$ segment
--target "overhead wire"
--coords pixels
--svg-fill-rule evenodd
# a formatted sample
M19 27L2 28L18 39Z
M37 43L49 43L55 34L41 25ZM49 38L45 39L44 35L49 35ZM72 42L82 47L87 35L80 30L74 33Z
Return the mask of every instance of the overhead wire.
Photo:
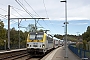
M13 7L12 5L12 9L16 11L14 12L16 12L22 17L23 17L20 13L13 8ZM23 20L20 20L20 24L21 22Z
M31 6L26 0L24 0L30 8L40 17L37 13L38 12L35 12L35 11ZM37 24L39 20L38 18L38 21L35 23Z
M45 9L47 17L48 18L47 10L45 4L44 0L43 1L43 2Z
M30 4L28 4L28 2L26 0L24 0L27 4L29 5L30 8L40 17L37 13L37 12L35 12L35 10L30 6ZM38 20L36 24L38 23L41 26L41 24L38 23L39 19ZM42 19L45 23L48 26L45 21ZM47 17L48 17L48 14ZM44 6L46 6L44 5ZM46 8L45 8L46 9Z
M7 11L1 8L0 9L2 10L6 12L7 12Z
M0 14L0 18L1 17L5 19L7 19L6 15L4 15ZM2 8L0 8L2 10L6 12L8 12Z
M9 15L4 15L0 14L0 17L5 19L8 20L7 17ZM26 12L18 8L11 6L9 7L11 7L20 15L14 8L15 8L21 11ZM9 20L12 22L15 22L12 24L17 24L17 22L13 20ZM5 9L1 8L0 9L3 10L5 12L7 12ZM14 17L19 17L15 15L11 13L11 15L16 16ZM2 6L6 6L5 5L0 3Z
M37 13L38 12L35 12L35 11L26 0L24 0L32 10L39 16Z
M28 11L22 3L18 0L19 1L15 0L26 12L27 13L33 18L32 14Z
M19 11L26 12L24 11L13 6L12 5L12 9L16 11L14 12L17 12L20 16L24 18L16 9L21 10ZM22 20L21 18L20 22L20 24ZM26 20L25 19L25 21L26 21Z
M15 0L24 10L28 15L29 13L29 17L30 16L33 18L32 14L28 11L22 3L18 0L19 1Z
M43 0L43 5L44 3L45 11L48 19L48 15L45 3L45 1ZM52 24L53 26L51 27L55 28L53 24ZM51 21L50 21L49 19L50 23L52 23ZM56 29L56 31L57 31L57 30Z
M24 10L17 8L13 6L12 5L13 8L21 11L26 12Z
M18 0L20 2L18 3L17 0L15 0L20 6L21 3L21 5L24 10L25 11L33 18L32 14L26 9L22 3ZM44 1L44 0L43 1L44 5L47 17L48 17L47 11L46 8ZM50 28L45 21L43 20L47 26L48 27L49 27L49 30ZM31 7L34 12L40 17L34 10L32 7ZM41 23L40 25L38 21L39 21L38 19L37 23L41 26ZM31 5L26 2L29 6ZM19 14L18 11L17 13ZM25 0L25 1L26 1L27 0ZM18 8L17 7L17 9L18 9ZM2 10L3 10L3 9L2 8ZM19 10L20 10L20 9L19 8ZM22 11L23 11L23 10L22 9ZM7 11L6 10L6 12L7 12ZM12 15L13 15L13 14L12 13ZM17 16L16 15L16 17L17 17Z
M23 12L27 12L24 10L20 9L13 6L12 5L13 8L19 10ZM31 14L35 16L37 15Z
M45 1L43 0L43 2L45 10L47 17L48 19L48 15L45 3ZM51 34L53 32L52 30ZM44 21L44 20L43 19L43 21ZM50 28L49 27L49 29L50 29Z
M18 13L22 18L23 16L21 14L12 7L12 9Z
M19 0L17 1L17 0L15 0L33 18L32 14L25 7ZM18 1L19 1L19 2ZM20 2L20 3L19 3ZM39 25L40 25L40 24Z
M8 20L6 16L7 16L9 15L4 15L0 14L0 18L1 17L7 20ZM0 9L3 10L5 12L7 12L5 9L1 8ZM12 24L14 24L18 23L17 22L13 20L10 21L13 22L13 21L16 22ZM17 17L17 16L11 13L13 16ZM4 6L4 5L3 4L3 6ZM10 7L11 7L11 6L10 5Z
M0 9L2 10L6 12L7 12L5 9L1 8ZM13 16L17 17L17 16L11 13Z
M12 6L12 9L15 10L16 13L17 12L21 17L25 18L16 10L15 9L15 7ZM20 24L22 20L22 18L19 23L19 25L23 26L21 25L23 24ZM20 9L16 8L16 9L17 9L21 11L26 12Z
M0 17L6 19L8 18L4 15L0 14Z
M30 5L31 4L28 4L29 3L25 0L24 0L29 6L35 13L39 16L35 11ZM41 23L40 25L37 21L36 25L38 23L42 28ZM23 6L24 6L24 5L23 4ZM32 16L32 18L33 18L33 17Z

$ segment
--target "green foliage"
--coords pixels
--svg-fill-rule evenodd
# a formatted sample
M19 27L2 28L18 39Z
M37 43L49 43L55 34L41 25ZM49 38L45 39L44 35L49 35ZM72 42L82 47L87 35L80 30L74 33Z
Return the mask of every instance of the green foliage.
M59 39L63 39L63 35L54 34L56 35L53 36Z
M90 52L90 40L88 43L88 49Z
M20 47L19 46L19 31L15 30L14 26L10 31L10 48L13 49ZM4 28L4 24L3 21L0 20L0 50L3 49L4 49L5 42L3 41L6 40L6 45L7 47L8 39L8 30ZM23 32L20 30L20 44L22 49L22 47L25 48L26 46L26 41L28 32L27 31Z
M80 48L86 50L90 50L89 47L90 49L90 43L89 43L85 40L82 41L84 42L78 42L76 45L77 48Z
M77 40L77 36L75 35L67 35L67 40L70 41L76 42ZM58 37L57 38L65 40L65 35L63 35L55 34L54 37Z
M4 28L4 24L3 21L0 20L0 29L3 29Z
M6 30L4 29L4 25L3 21L0 21L0 39L4 39L6 34Z
M29 24L27 28L28 32L32 32L35 31L35 27L34 24Z
M43 32L42 28L41 30L40 28L39 32Z
M85 49L86 51L86 47L87 41L86 40L83 40L83 49Z
M90 40L90 26L88 26L86 32L85 31L82 35L83 41L81 42L79 42L76 44L77 48L81 48L85 50L90 50L90 42L89 44Z
M10 36L11 44L12 48L18 48L19 46L19 32L20 34L20 43L21 47L25 47L26 45L26 39L28 32L23 32L20 30L21 31L16 31L15 28L12 28L10 32Z
M6 40L6 28L5 30L3 21L0 20L0 49L3 49L4 44L4 40Z
M90 26L88 26L86 32L85 31L82 35L84 41L85 39L87 42L90 41Z

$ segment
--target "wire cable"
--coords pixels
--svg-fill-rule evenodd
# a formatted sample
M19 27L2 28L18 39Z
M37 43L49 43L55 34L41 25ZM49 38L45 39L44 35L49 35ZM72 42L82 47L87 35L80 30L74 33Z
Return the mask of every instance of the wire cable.
M26 11L20 9L13 6L12 5L13 8L24 12Z
M35 11L26 0L24 0L29 6L36 14L40 17L37 13L38 12L35 12Z
M15 0L33 18L32 14L25 7L23 7L24 5L19 0L17 1L17 0ZM18 1L19 1L19 2Z
M4 15L0 14L0 18L1 17L5 19L6 19L8 18Z
M12 7L12 9L16 11L22 18L23 16L21 14Z
M29 11L25 7L19 0L18 1L17 0L15 0L33 18L31 13L29 13ZM30 4L28 4L26 0L24 0L26 4L27 3L31 9L40 17L40 16L35 12L35 10L30 6ZM48 18L48 14L47 14L47 11L45 6L44 0L43 0L44 6L45 7L46 14ZM49 27L50 30L50 27L47 25L47 23L43 20L46 26L47 25L47 27ZM38 23L39 20L37 22L40 26L42 25L40 23ZM19 1L19 2L18 1Z
M6 12L7 12L7 11L1 8L0 9L2 10Z
M34 10L27 2L28 1L24 0L34 12L39 16ZM39 21L39 19L36 24L38 23L41 27L42 27L38 22ZM24 6L24 5L23 4L23 6ZM33 17L32 16L32 18L33 18Z
M43 1L43 5L44 3L45 11L48 19L48 17L47 11L44 0Z

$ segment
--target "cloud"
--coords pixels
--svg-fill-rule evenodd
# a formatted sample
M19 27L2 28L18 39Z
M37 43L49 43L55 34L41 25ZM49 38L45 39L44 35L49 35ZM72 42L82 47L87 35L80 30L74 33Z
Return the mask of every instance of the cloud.
M45 9L46 6L47 13L50 21L51 20L57 20L60 21L58 20L62 21L65 20L65 3L61 3L60 1L54 0L50 1L52 0L46 0L44 1L45 5L45 7L44 6L43 1L41 0L26 0L31 6L38 14L40 17L44 17L47 18L46 12ZM70 0L67 0L68 4L67 2L67 14L68 12L67 16L68 18L66 19L71 20L90 20L90 18L88 14L90 14L90 11L89 13L90 9L89 7L90 7L89 1L90 2L89 0L85 1L86 0L72 0L74 1ZM1 5L0 3L0 7L6 10L7 11L7 8L9 4L12 6L16 7L20 9L22 9L18 4L17 2L16 4L16 2L12 0L8 1L3 0L0 2L5 2L3 3L4 5L4 8L3 5ZM33 17L37 17L34 15L36 15L34 11L26 4L24 0L18 0L21 1L24 5L29 11L29 12L33 14ZM26 12L22 12L19 10L17 10L19 13L25 17L30 17ZM18 15L19 14L12 10L14 9L11 9L11 10L11 14L12 12L11 16L11 17L15 17L16 16L12 16L12 14L14 14L19 17L20 17L22 16ZM4 11L0 12L3 14L7 14L7 12L3 12Z
M88 23L70 23L68 24L77 25L88 25Z
M89 18L85 18L81 17L82 18L78 17L67 17L67 21L78 20L90 20ZM65 18L53 18L52 20L50 17L49 20L60 21L65 21ZM47 20L48 20L48 19L44 19Z
M81 17L82 18L78 17L67 17L67 20L90 20L90 19ZM62 18L62 21L64 19L65 21L65 18Z
M87 25L89 23L78 23L75 25Z

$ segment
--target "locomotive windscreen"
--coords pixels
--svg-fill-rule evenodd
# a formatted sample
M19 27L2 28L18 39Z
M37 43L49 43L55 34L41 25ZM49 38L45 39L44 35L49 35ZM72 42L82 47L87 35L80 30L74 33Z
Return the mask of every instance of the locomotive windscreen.
M31 32L30 35L30 40L42 40L43 38L44 33L42 32Z

